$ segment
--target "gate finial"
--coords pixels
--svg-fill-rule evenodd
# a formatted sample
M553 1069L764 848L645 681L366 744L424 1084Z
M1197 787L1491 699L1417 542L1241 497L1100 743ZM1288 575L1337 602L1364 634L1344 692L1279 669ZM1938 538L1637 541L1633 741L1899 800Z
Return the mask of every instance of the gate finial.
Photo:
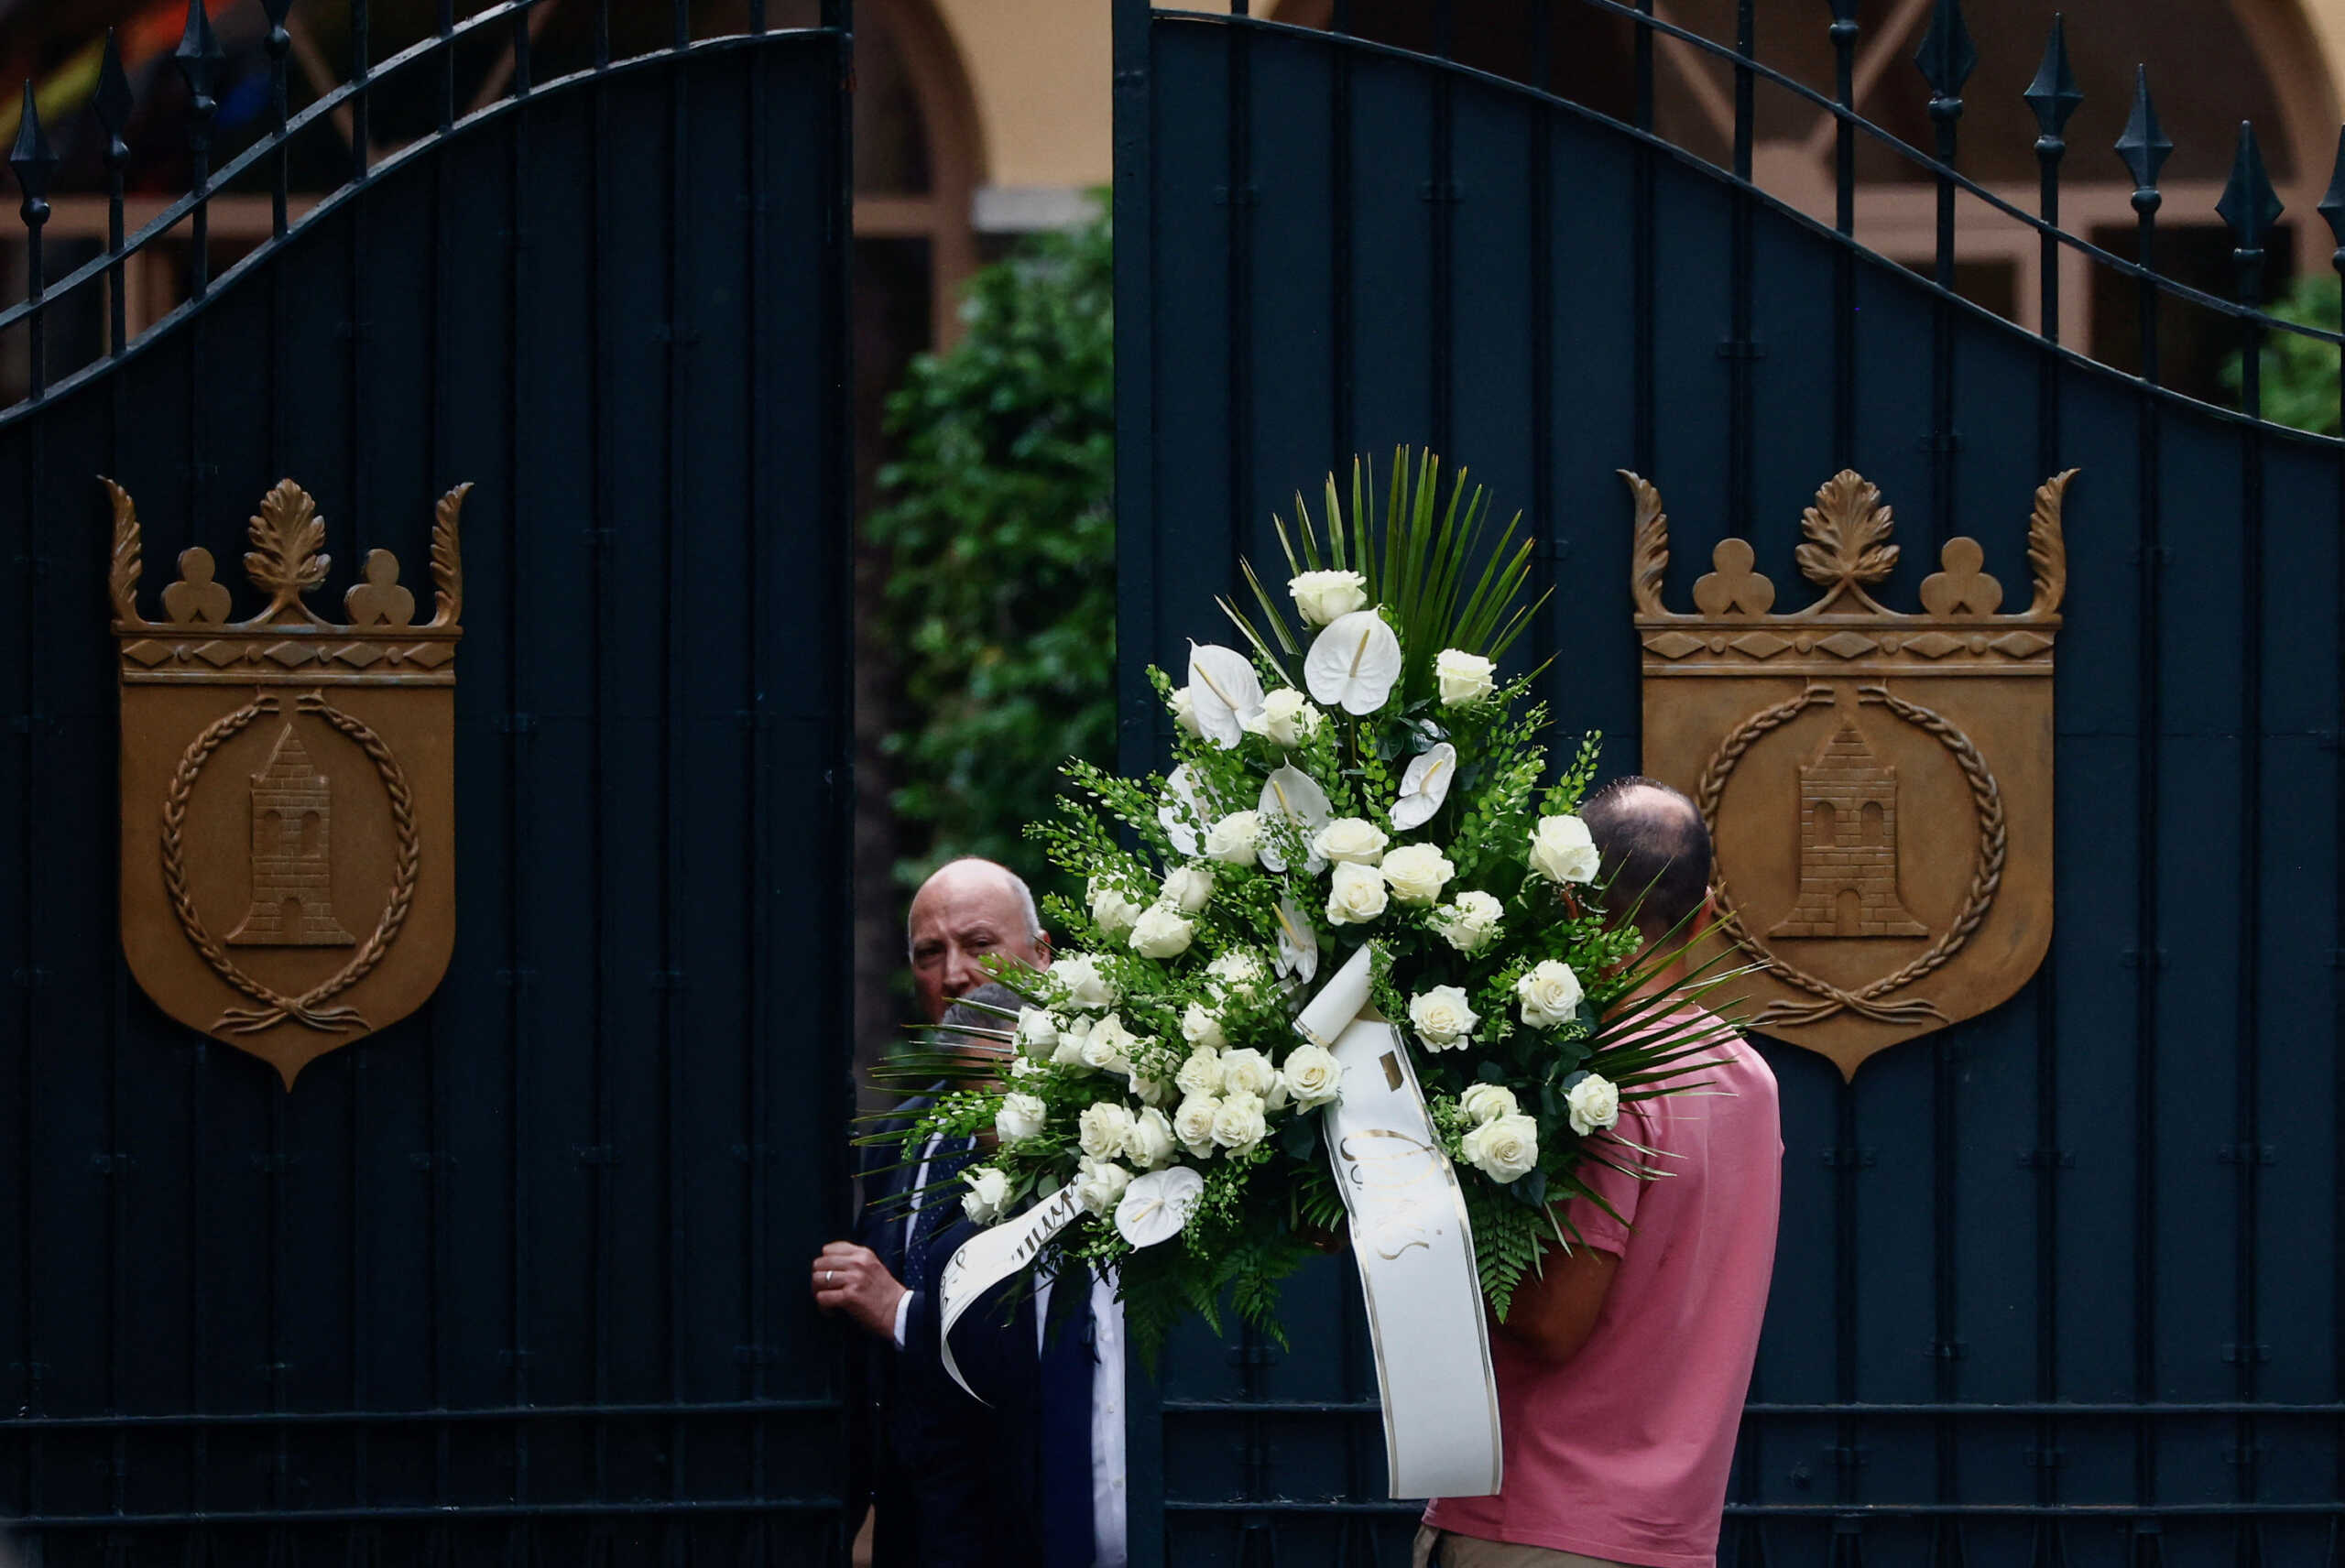
M129 149L123 136L136 103L122 60L115 30L109 27L98 81L93 98L93 108L107 141L104 156L110 169L127 158Z
M172 56L188 86L197 117L205 121L217 109L213 95L217 71L225 55L208 16L205 0L190 0L187 19L181 38Z
M2345 271L2345 128L2340 128L2338 152L2329 186L2316 208L2327 222L2339 245L2332 257L2332 266Z
M1961 14L1959 0L1936 0L1930 25L1915 57L1915 63L1931 86L1934 94L1930 111L1934 118L1947 118L1960 114L1960 93L1977 62L1977 51Z
M2216 210L2232 232L2236 256L2242 260L2261 257L2266 235L2285 209L2269 180L2251 121L2241 122L2233 169Z
M2039 151L2048 151L2044 143L2059 144L2067 120L2082 102L2082 95L2072 71L2065 41L2064 17L2056 13L2038 71L2023 95L2036 115L2040 132Z
M8 160L23 192L21 214L26 224L37 227L49 215L47 198L52 176L59 161L48 140L38 116L36 92L29 78L24 84L23 106L17 135Z
M2137 82L2133 104L2125 127L2114 148L2133 178L2136 187L2135 204L2138 210L2145 197L2154 199L2159 172L2174 146L2162 131L2147 85L2146 65L2137 65Z

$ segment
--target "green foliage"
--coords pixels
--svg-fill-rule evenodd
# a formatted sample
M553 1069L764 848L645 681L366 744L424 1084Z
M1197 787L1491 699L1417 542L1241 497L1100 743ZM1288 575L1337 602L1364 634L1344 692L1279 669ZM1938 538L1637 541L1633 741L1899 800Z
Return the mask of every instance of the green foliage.
M907 781L894 798L899 815L930 828L928 853L900 868L908 881L954 855L985 855L1032 877L1043 866L1019 830L1057 794L1057 771L1067 757L1112 758L1114 648L1111 243L1105 217L1077 231L1033 236L1010 258L977 273L965 296L964 338L949 354L920 357L889 403L888 422L901 454L878 475L882 502L867 522L869 539L890 553L885 633L896 648L911 727L889 738Z
M2266 332L2260 365L2261 409L2266 420L2315 433L2332 436L2340 433L2339 349L2329 343L2281 330ZM2340 283L2332 274L2298 278L2269 311L2279 319L2334 332L2340 330ZM2223 384L2236 395L2242 389L2241 356L2234 353L2223 368Z

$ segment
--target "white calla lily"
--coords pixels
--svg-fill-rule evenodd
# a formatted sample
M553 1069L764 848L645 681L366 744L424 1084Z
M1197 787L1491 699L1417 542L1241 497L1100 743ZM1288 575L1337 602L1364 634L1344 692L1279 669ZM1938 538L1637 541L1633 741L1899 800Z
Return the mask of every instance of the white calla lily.
M1275 873L1286 870L1283 847L1273 843L1274 838L1284 836L1269 832L1271 818L1282 818L1293 826L1308 848L1316 833L1333 818L1332 803L1322 787L1307 774L1290 764L1272 772L1267 779L1259 800L1258 812L1265 826L1256 852L1264 866ZM1314 876L1324 869L1326 861L1314 850L1307 850L1306 870Z
M1315 930L1299 905L1291 898L1282 899L1277 910L1279 928L1279 955L1275 966L1278 974L1308 985L1315 976L1320 957Z
M1137 1177L1126 1186L1114 1212L1118 1234L1137 1250L1169 1239L1183 1229L1205 1187L1203 1176L1191 1166L1176 1166Z
M1238 746L1243 737L1245 721L1260 717L1265 698L1260 681L1250 661L1242 653L1220 645L1192 645L1188 685L1194 714L1201 734L1225 750Z
M1403 671L1402 651L1398 637L1375 609L1361 609L1339 616L1317 636L1305 658L1304 673L1310 694L1324 706L1339 706L1356 717L1373 713L1382 707Z
M1443 741L1413 759L1403 774L1399 795L1390 813L1393 827L1404 832L1413 830L1430 819L1444 804L1456 770L1457 754L1455 746Z
M1158 818L1174 846L1184 855L1195 856L1200 851L1200 824L1208 822L1200 796L1196 793L1194 776L1186 764L1176 767L1165 779L1165 799L1158 811Z

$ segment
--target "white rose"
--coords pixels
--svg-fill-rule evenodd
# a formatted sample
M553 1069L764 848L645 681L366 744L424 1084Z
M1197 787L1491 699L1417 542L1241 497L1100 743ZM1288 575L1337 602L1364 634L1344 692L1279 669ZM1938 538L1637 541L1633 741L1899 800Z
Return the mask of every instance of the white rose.
M1162 1105L1167 1096L1168 1087L1163 1082L1142 1074L1135 1066L1128 1073L1128 1087L1131 1097L1151 1107Z
M1187 1096L1216 1096L1224 1087L1225 1080L1220 1055L1216 1050L1202 1046L1193 1051L1178 1071L1175 1080L1176 1086Z
M1183 914L1194 915L1203 909L1212 895L1216 880L1213 873L1204 866L1189 865L1169 871L1162 881L1159 902Z
M997 1137L1003 1141L1008 1142L1037 1135L1043 1130L1047 1120L1047 1112L1043 1102L1037 1095L1022 1093L1007 1094L998 1109L994 1126Z
M1620 1098L1617 1085L1598 1074L1590 1073L1581 1077L1567 1093L1566 1101L1571 1127L1576 1134L1587 1136L1595 1131L1612 1127L1620 1118Z
M1532 870L1555 883L1588 883L1598 874L1600 858L1585 822L1576 816L1565 815L1544 816L1532 834L1529 859Z
M1358 572L1332 570L1304 572L1290 581L1289 591L1302 617L1312 626L1324 626L1344 615L1366 606L1365 578Z
M1075 1067L1089 1070L1084 1056L1084 1049L1092 1027L1091 1020L1078 1018L1063 1025L1058 1032L1056 1043L1049 1058L1052 1064Z
M1234 1152L1242 1152L1258 1143L1266 1136L1267 1128L1264 1102L1259 1095L1243 1093L1233 1093L1223 1096L1212 1120L1210 1136L1215 1143Z
M1334 866L1326 912L1330 921L1338 924L1365 924L1382 915L1387 906L1387 887L1378 867L1341 862Z
M1188 949L1193 940L1194 924L1175 909L1159 904L1141 913L1130 932L1129 945L1142 956L1162 960L1174 958Z
M1583 998L1583 989L1575 973L1560 960L1545 960L1517 980L1515 990L1521 1003L1522 1021L1534 1029L1549 1028L1570 1019Z
M1467 1087L1459 1099L1459 1108L1478 1125L1489 1122L1502 1116L1519 1114L1519 1105L1513 1093L1504 1085L1489 1083L1476 1083Z
M1059 1039L1059 1021L1047 1010L1025 1007L1020 1011L1015 1033L1015 1043L1023 1055L1039 1060L1047 1059Z
M1182 1025L1183 1037L1194 1048L1216 1052L1227 1044L1227 1038L1217 1017L1205 1008L1201 1004L1191 1003L1184 1013Z
M1044 1070L1043 1062L1023 1056L1013 1057L1009 1069L1009 1075L1011 1080L1020 1082L1040 1075Z
M1129 898L1118 887L1095 877L1088 882L1086 889L1091 918L1102 933L1111 938L1119 938L1130 931L1142 913L1142 907Z
M1242 729L1264 737L1275 745L1284 746L1297 746L1303 736L1315 731L1325 717L1299 691L1282 687L1267 694L1260 710L1241 719Z
M1193 1094L1183 1100L1172 1117L1174 1134L1191 1154L1202 1158L1209 1157L1216 1147L1212 1138L1213 1125L1222 1104L1216 1095Z
M1375 866L1382 855L1389 840L1387 833L1364 818L1349 817L1332 820L1313 838L1312 848L1329 862Z
M1074 1184L1078 1202L1085 1211L1095 1215L1104 1215L1113 1209L1130 1181L1130 1172L1110 1160L1085 1159L1079 1162L1077 1180Z
M1468 1043L1471 1030L1480 1019L1471 1007L1466 992L1456 985L1436 985L1413 996L1409 1004L1410 1020L1421 1041L1432 1051L1451 1049Z
M1260 833L1260 814L1253 811L1241 811L1224 817L1213 823L1207 831L1204 846L1205 855L1213 860L1238 866L1252 866L1255 863Z
M1260 1050L1249 1048L1223 1051L1220 1060L1225 1094L1244 1094L1260 1097L1268 1095L1277 1077L1276 1070Z
M1079 1007L1095 1008L1113 1006L1118 999L1117 990L1111 980L1101 972L1097 958L1090 953L1077 952L1062 956L1053 962L1048 973L1072 1004Z
M1158 1169L1171 1162L1176 1146L1175 1134L1171 1121L1162 1110L1151 1106L1139 1113L1126 1139L1126 1154L1132 1163L1143 1171Z
M1434 912L1432 922L1437 931L1458 952L1471 954L1487 945L1498 934L1504 908L1499 899L1489 893L1478 890L1462 891L1450 904Z
M1534 1169L1538 1159L1536 1120L1525 1115L1511 1114L1501 1116L1470 1129L1460 1142L1467 1160L1500 1184L1510 1183Z
M1236 952L1224 954L1209 963L1205 972L1207 976L1221 983L1227 991L1234 996L1249 997L1255 995L1266 974L1261 959L1252 953Z
M1478 702L1490 694L1494 688L1493 663L1490 659L1453 648L1441 651L1435 659L1435 673L1438 681L1440 700L1445 706L1459 706Z
M1140 1038L1132 1035L1116 1014L1109 1014L1094 1024L1083 1041L1081 1054L1084 1064L1096 1071L1121 1073L1129 1072L1133 1047L1140 1043Z
M1086 1107L1078 1117L1078 1143L1083 1153L1096 1160L1112 1159L1122 1151L1135 1120L1133 1114L1127 1106L1114 1101L1103 1101Z
M1340 1098L1342 1070L1334 1056L1320 1046L1305 1042L1290 1052L1281 1070L1282 1082L1298 1109L1306 1111Z
M1199 735L1203 732L1195 713L1193 696L1189 689L1184 686L1173 690L1167 700L1168 705L1176 724L1183 732L1191 735Z
M1455 875L1455 866L1435 845L1419 844L1394 849L1386 854L1381 864L1381 872L1394 897L1406 905L1433 904L1448 880Z
M972 1189L963 1196L963 1207L965 1216L976 1224L989 1225L999 1217L1008 1202L1009 1183L1008 1176L999 1169L987 1165L963 1171L963 1179Z

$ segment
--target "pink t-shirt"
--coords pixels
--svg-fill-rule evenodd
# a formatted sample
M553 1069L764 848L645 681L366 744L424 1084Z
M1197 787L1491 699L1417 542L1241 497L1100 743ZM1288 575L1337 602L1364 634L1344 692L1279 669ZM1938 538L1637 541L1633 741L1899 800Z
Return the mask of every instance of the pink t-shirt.
M1647 1568L1712 1568L1732 1454L1759 1339L1776 1240L1783 1150L1775 1080L1757 1052L1737 1037L1720 1053L1732 1059L1701 1073L1706 1088L1625 1106L1620 1134L1671 1157L1650 1162L1672 1174L1644 1181L1587 1164L1582 1174L1633 1227L1623 1226L1583 1197L1565 1211L1587 1242L1621 1258L1599 1317L1580 1352L1561 1365L1534 1357L1500 1328L1490 1341L1503 1426L1504 1489L1495 1497L1435 1499L1425 1522L1465 1536L1570 1552Z

